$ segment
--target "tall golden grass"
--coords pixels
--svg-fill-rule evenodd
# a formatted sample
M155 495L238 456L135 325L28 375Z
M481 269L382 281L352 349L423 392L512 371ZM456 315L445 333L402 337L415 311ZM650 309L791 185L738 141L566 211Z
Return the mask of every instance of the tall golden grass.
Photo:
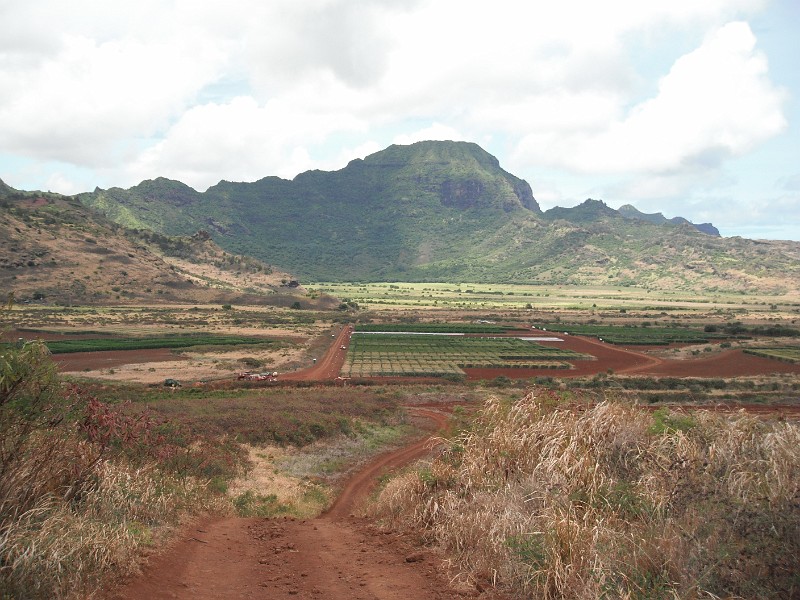
M376 514L393 526L422 531L452 557L452 565L460 576L494 583L524 598L633 598L794 597L800 593L800 431L796 423L769 423L741 413L731 417L704 411L688 413L651 412L609 400L583 409L561 405L553 395L534 392L511 404L490 397L469 430L449 441L445 453L431 462L395 478L382 491L375 506Z
M92 476L93 484L80 492L80 501L66 502L60 494L41 495L31 507L10 519L5 519L0 529L2 576L0 580L0 597L39 598L82 598L96 590L109 577L129 574L137 570L137 556L144 547L153 543L156 532L165 533L165 527L178 525L182 515L201 510L225 510L227 505L217 497L209 495L203 484L195 480L161 476L153 469L134 469L109 461L103 461L97 464Z

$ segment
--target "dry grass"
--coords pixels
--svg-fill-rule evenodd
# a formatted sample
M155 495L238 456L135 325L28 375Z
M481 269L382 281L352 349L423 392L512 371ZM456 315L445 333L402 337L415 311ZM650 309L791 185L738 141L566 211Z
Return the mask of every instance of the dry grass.
M3 487L19 490L17 494L5 493L0 511L0 597L41 598L59 598L82 597L95 589L104 577L136 569L136 556L141 550L178 523L184 515L201 511L224 512L229 509L225 501L209 492L205 483L193 477L166 476L154 466L132 467L119 460L98 460L95 450L85 443L70 438L54 439L31 440L29 447L30 458L19 461L9 472L4 473Z
M556 598L793 597L800 592L800 429L793 423L767 423L742 414L730 418L703 411L688 414L651 413L613 402L604 402L582 411L559 405L554 397L532 394L512 404L489 398L470 430L451 442L444 455L416 471L407 473L387 484L378 501L375 511L393 525L420 530L452 555L453 567L460 576L491 581L526 597Z
M248 471L232 481L228 487L228 494L234 505L243 516L251 515L268 516L285 513L304 518L316 516L324 509L328 501L327 493L320 485L307 478L296 477L284 471L279 465L289 457L302 452L294 447L263 446L259 447L244 444L251 467Z

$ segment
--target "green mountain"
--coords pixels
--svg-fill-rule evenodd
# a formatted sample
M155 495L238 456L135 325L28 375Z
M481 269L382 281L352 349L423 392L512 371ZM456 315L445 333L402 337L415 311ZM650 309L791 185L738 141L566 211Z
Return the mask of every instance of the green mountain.
M566 208L560 207L555 207L546 211L543 215L545 219L552 221L559 220L563 220L578 224L590 224L604 222L618 218L620 216L619 212L607 206L604 202L599 200L588 199L581 204L575 207Z
M640 285L671 289L780 290L795 289L800 278L800 244L789 242L763 242L706 235L685 220L631 218L593 199L576 207L551 209L542 214L528 183L503 170L496 159L474 144L459 142L422 142L406 146L395 145L335 172L309 171L291 180L268 177L252 183L221 182L202 194L179 182L162 179L147 181L127 190L115 188L80 195L82 202L124 225L171 235L189 235L204 229L227 251L251 256L294 273L303 280L363 281L370 280L506 282L554 284L585 284Z
M393 146L335 172L310 171L299 175L292 181L270 177L251 183L220 182L201 195L181 183L162 179L147 181L126 191L117 188L81 195L82 202L126 226L152 229L171 235L187 235L199 229L208 230L223 247L279 265L305 278L346 280L420 277L430 264L463 260L466 251L479 240L488 237L514 217L533 219L541 212L528 184L501 169L497 160L474 144L423 142L409 146Z

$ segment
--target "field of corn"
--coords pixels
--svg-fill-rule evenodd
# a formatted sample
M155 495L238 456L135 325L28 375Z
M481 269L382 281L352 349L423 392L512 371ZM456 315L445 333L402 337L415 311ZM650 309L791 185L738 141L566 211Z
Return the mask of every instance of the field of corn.
M660 410L654 413L614 401L580 407L565 405L555 393L539 392L510 403L490 398L466 430L449 441L441 456L391 480L382 491L373 510L389 526L410 529L444 550L451 558L454 577L504 588L514 597L548 599L796 598L800 592L800 427L795 423L762 420L741 413L731 417L707 411L687 413Z
M464 375L463 368L553 368L558 369L571 367L566 360L585 360L593 357L565 349L550 347L530 341L508 337L471 337L455 335L434 335L374 334L357 332L352 335L345 364L342 370L343 375L354 377L385 376L433 376Z

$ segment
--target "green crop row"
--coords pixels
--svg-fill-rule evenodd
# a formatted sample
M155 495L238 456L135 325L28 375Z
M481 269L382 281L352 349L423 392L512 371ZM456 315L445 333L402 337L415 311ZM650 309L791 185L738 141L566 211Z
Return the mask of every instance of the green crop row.
M51 353L56 354L82 352L157 349L168 348L172 349L202 346L226 346L264 344L272 344L276 341L262 338L230 336L213 336L200 335L194 336L115 338L63 340L45 342Z
M748 354L795 364L800 363L800 347L790 347L759 348L745 349L744 352Z
M388 335L353 335L343 371L353 376L422 375L457 373L463 373L460 368L557 369L570 368L569 364L562 361L589 359L593 357L569 350L541 345L535 342L509 337L473 337L436 335L420 336Z
M420 333L503 333L514 328L489 324L467 323L416 323L412 324L396 323L370 323L368 324L359 324L355 327L357 332L397 332Z
M516 338L500 338L437 336L433 335L424 337L391 335L371 336L353 335L348 353L353 356L362 356L366 354L388 355L401 354L420 356L440 357L444 355L459 356L469 355L476 356L510 357L514 359L542 358L575 359L587 358L586 356L570 350L546 346L533 342Z
M506 362L500 363L470 363L458 364L462 368L470 368L487 369L491 368L504 369L568 369L572 366L568 363L552 361L544 362L526 362L510 363Z
M415 368L389 365L383 366L354 366L343 371L346 376L355 377L382 376L389 377L393 376L420 377L424 377L428 376L439 377L452 374L460 375L464 375L463 371L455 365L443 364L437 367L430 366L427 368Z
M635 327L627 326L546 324L535 326L541 329L549 329L574 335L580 335L600 338L604 341L613 344L636 345L665 345L671 343L705 343L712 339L717 339L730 337L726 334L722 334L689 329L665 327Z

